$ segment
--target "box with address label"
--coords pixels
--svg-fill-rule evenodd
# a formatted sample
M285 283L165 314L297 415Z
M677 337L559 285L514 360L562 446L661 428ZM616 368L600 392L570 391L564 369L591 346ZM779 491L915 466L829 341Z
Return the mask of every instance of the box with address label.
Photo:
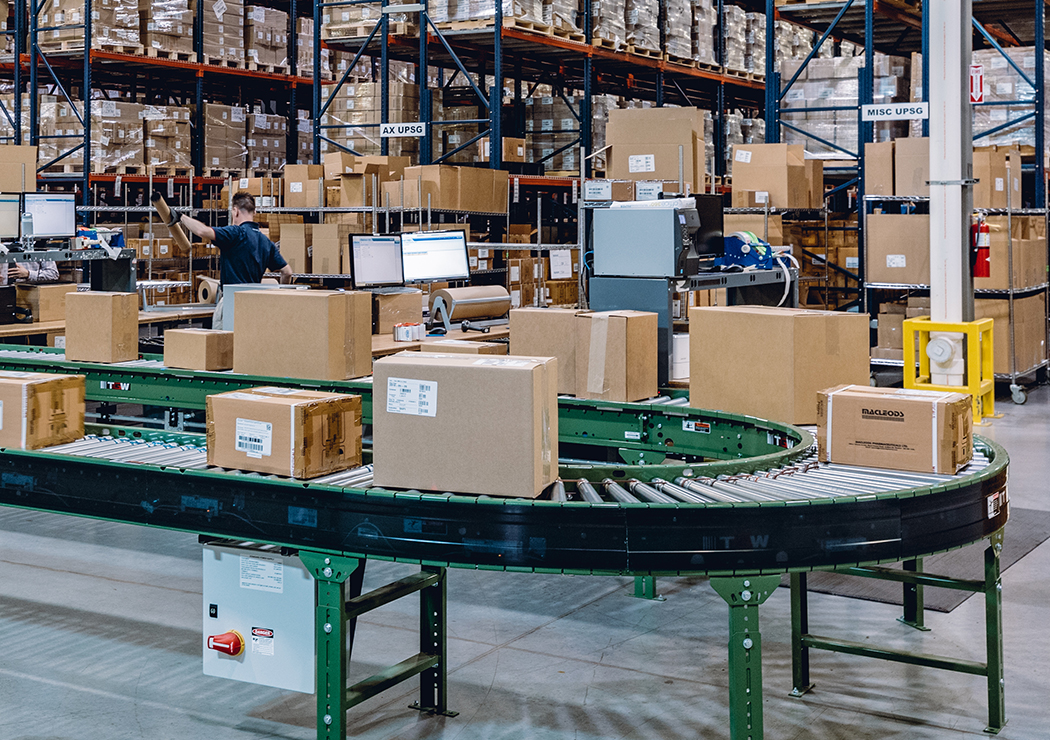
M774 208L805 208L820 207L823 203L823 168L821 160L807 159L802 145L777 144L754 144L750 145L734 145L732 167L733 189L733 207L750 207L760 202ZM760 195L749 195L753 193L765 194L764 198Z
M558 477L558 360L551 357L503 356L406 352L375 362L373 393L373 456L375 485L386 487L511 497L535 498ZM460 454L436 455L420 454L443 441L454 440ZM485 463L497 459L498 466Z
M866 273L868 282L910 285L928 285L930 280L930 216L926 214L871 214L867 220L867 258Z
M678 182L679 174L696 191L703 183L705 152L703 111L693 108L650 108L646 109L610 109L605 141L610 148L606 156L609 178L631 180L665 180Z
M360 396L271 387L253 388L207 396L207 421L208 465L307 479L359 466L362 462L361 428L362 405Z

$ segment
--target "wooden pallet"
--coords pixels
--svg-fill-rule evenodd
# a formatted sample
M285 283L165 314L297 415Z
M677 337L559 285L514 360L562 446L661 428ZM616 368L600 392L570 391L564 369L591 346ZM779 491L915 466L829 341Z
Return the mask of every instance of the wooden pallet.
M682 57L664 52L663 57L664 61L686 67L696 68L696 63L692 58Z
M747 81L764 81L764 75L726 68L722 72L725 76Z
M100 46L98 45L93 46L93 49L114 53L142 56L145 48L142 44L108 44Z
M99 174L126 175L147 175L146 168L144 165L118 165L120 166L104 167L104 172Z
M155 178L184 177L188 177L193 172L192 168L184 167L174 167L152 166L151 170Z
M288 75L290 70L289 65L276 65L264 64L251 60L247 60L245 68L250 71L254 71L275 74Z
M194 52L178 51L148 47L145 49L147 58L165 59L173 61L196 62L196 55Z
M80 164L54 164L40 171L41 174L60 174L83 175L83 166Z
M217 57L204 57L204 63L213 66L232 69L246 69L246 64L243 60L239 60Z
M238 169L233 169L211 168L204 171L204 177L215 178L231 178L234 180L238 180L244 176L244 170Z
M555 26L551 26L551 36L583 44L586 44L587 38L582 32L572 28L563 28Z
M613 51L621 51L625 48L623 43L595 36L597 37L592 37L591 44L596 47Z
M723 69L719 65L707 62L698 61L694 61L693 65L698 69L714 73L721 74Z
M626 52L633 55L647 58L658 59L662 59L663 53L659 51L629 44L626 48Z
M348 39L361 40L367 38L375 27L375 21L365 21L363 22L343 25L329 26L324 27L324 40L344 40ZM388 35L418 37L418 24L405 21L392 21L388 23ZM381 34L377 30L376 39Z

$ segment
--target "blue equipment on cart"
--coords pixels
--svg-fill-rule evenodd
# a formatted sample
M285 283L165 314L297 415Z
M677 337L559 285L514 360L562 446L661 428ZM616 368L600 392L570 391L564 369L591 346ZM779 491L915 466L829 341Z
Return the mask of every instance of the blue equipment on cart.
M736 266L755 269L773 269L777 267L776 256L778 251L751 232L736 232L724 238L725 251L723 256L716 260L716 265L721 267Z

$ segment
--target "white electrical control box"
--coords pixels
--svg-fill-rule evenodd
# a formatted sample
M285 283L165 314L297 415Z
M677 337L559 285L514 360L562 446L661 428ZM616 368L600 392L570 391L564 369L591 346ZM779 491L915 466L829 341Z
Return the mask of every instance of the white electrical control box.
M203 549L203 666L204 674L305 693L315 692L315 581L298 557L282 555L280 548L269 546L232 546L206 545Z

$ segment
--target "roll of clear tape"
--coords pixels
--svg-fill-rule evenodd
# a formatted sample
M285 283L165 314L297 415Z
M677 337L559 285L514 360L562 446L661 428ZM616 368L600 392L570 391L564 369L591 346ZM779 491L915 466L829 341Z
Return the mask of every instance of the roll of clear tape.
M441 296L447 308L451 309L455 301L455 308L449 320L497 318L503 316L510 310L511 304L510 293L502 286L475 286L471 287L442 289L432 292L429 299L430 312L433 312L436 299Z

